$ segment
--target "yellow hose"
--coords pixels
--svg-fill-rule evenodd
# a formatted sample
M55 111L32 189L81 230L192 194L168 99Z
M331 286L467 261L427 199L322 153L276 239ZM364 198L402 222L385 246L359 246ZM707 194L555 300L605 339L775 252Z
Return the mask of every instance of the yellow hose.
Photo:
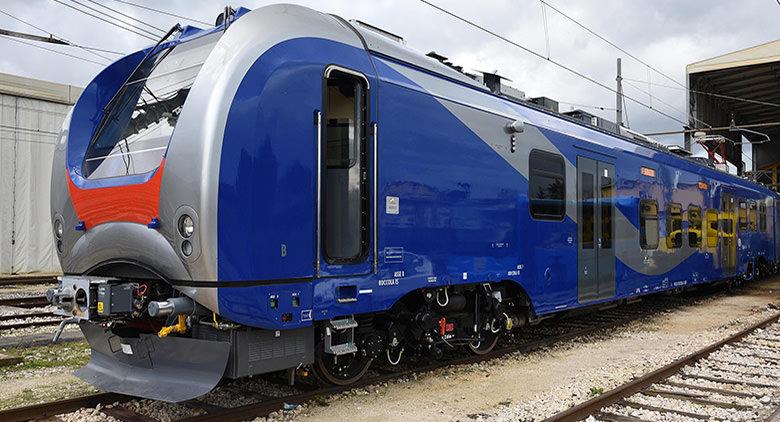
M173 325L164 327L158 332L158 337L163 338L168 336L171 332L182 333L186 332L187 327L186 326L186 315L181 313L178 317L178 323Z

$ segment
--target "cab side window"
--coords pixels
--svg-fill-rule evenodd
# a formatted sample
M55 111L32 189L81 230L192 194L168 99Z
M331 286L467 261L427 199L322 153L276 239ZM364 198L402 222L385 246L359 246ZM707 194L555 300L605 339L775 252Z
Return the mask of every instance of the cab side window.
M565 166L564 159L560 155L538 150L532 150L529 159L529 189L528 194L530 211L533 218L539 220L563 220L565 213Z

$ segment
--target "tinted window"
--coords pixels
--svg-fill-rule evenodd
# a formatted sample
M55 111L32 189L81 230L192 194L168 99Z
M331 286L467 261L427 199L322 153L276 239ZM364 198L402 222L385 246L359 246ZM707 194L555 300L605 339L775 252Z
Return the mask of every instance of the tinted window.
M602 237L601 248L612 248L612 234L613 230L612 225L612 208L613 186L613 181L612 177L606 176L601 176L601 227Z
M532 217L536 219L551 220L562 220L565 214L565 166L563 158L559 155L536 150L530 153L529 164L529 204Z
M328 100L327 107L328 116L327 116L325 137L327 142L327 168L348 168L356 165L358 146L358 120L355 110L356 104L355 99L360 95L354 91L362 85L356 85L352 79L330 78L327 85L327 96Z
M324 204L324 249L326 258L331 262L348 262L361 260L367 254L368 238L368 202L366 172L366 141L367 89L362 79L335 70L326 80L325 91L325 143Z
M702 243L702 220L701 207L690 205L688 208L688 242L690 247L697 248L701 247Z
M671 203L667 206L666 225L667 231L666 242L667 248L670 249L680 248L682 245L682 208L680 204L675 203Z
M587 172L582 172L580 184L582 192L582 220L580 225L581 229L581 240L583 249L593 249L594 245L595 217L594 192L595 188L594 183L594 175Z
M706 212L707 222L707 245L708 249L712 250L716 250L718 245L719 239L718 218L718 214L716 210L710 209Z
M152 171L160 165L188 94L201 67L221 35L221 32L206 36L162 50L149 58L132 75L125 86L120 89L107 111L96 137L92 141L86 152L82 170L85 177L95 179L145 173Z
M752 200L750 201L749 202L749 220L748 224L750 232L751 231L756 231L757 225L757 211L756 202Z
M760 232L764 232L767 230L766 207L765 201L760 201L758 204L758 213L759 217L758 224L758 228Z
M739 202L738 217L739 223L739 227L740 231L745 231L748 229L747 210L747 205L745 201L741 199Z
M640 200L640 245L642 249L657 249L659 238L658 207L656 200Z

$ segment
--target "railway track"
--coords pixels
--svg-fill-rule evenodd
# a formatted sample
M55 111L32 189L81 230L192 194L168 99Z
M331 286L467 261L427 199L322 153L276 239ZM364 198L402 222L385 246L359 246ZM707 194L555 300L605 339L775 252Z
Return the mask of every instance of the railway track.
M0 306L4 306L22 308L33 308L44 307L50 305L45 295L36 295L34 296L20 297L10 298L6 298L0 299Z
M27 313L4 315L0 315L0 331L5 330L26 328L58 325L62 321L62 317L54 315L50 312L35 312L31 313ZM8 321L32 319L35 318L39 320L8 323L6 322Z
M780 314L776 314L725 339L673 362L659 369L631 381L581 404L548 418L545 422L563 421L594 420L616 422L636 422L658 420L780 420L780 327Z
M8 276L0 277L0 287L27 285L37 285L56 284L58 281L56 275L38 275L32 276L24 275L22 276Z
M201 421L240 421L264 416L287 407L299 405L323 397L355 389L401 379L447 366L464 365L482 362L518 352L527 353L545 348L561 342L606 331L675 307L695 301L695 292L693 299L670 296L663 296L626 307L619 307L603 310L596 314L584 314L545 323L530 328L511 345L502 347L482 356L458 355L446 360L406 367L379 366L371 371L372 375L350 386L320 388L306 384L297 385L293 393L278 397L267 396L242 386L241 380L228 382L216 388L254 400L251 404L228 408L213 405L197 399L183 403L196 415L177 420L190 422ZM119 420L129 422L153 422L158 420L134 411L120 404L134 399L123 395L101 393L95 395L0 411L0 421L21 421L73 412L83 408L101 405L102 412ZM119 401L119 406L105 407Z

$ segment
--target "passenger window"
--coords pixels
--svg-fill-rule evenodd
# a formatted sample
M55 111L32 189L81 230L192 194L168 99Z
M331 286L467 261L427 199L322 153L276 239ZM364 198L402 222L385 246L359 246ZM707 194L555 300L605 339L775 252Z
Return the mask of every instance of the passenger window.
M334 70L326 80L324 121L325 153L323 158L325 162L323 189L323 224L324 250L327 260L335 262L346 262L358 260L366 255L368 242L368 202L366 172L366 108L367 88L363 80L352 75Z
M545 220L563 220L565 213L565 164L563 158L559 155L534 149L530 154L529 161L529 205L531 214L534 219Z
M749 230L752 231L756 231L757 221L756 201L752 200L750 201L749 202Z
M582 249L594 249L594 243L595 221L594 175L584 171L581 176L580 186L582 193L582 202L581 207L582 211L581 232L581 237Z
M613 178L607 175L607 169L601 177L601 195L600 199L601 207L601 248L606 249L612 248L612 235L613 231L612 212L613 205L612 200L614 193Z
M701 208L693 205L689 205L688 210L688 242L690 247L695 248L700 248L702 244L702 221Z
M758 208L759 218L758 222L759 226L759 231L762 232L766 232L767 228L766 209L766 204L763 200L758 203Z
M666 226L667 230L666 243L667 248L670 249L680 248L682 245L682 208L680 204L674 203L667 204Z
M644 199L640 201L640 245L642 249L657 249L659 238L658 209L657 201Z
M719 237L718 222L718 215L717 211L713 209L709 209L706 214L707 220L707 247L712 251L716 250L718 246Z
M738 218L739 222L739 229L742 233L748 229L747 212L747 205L744 199L740 199L739 202Z

